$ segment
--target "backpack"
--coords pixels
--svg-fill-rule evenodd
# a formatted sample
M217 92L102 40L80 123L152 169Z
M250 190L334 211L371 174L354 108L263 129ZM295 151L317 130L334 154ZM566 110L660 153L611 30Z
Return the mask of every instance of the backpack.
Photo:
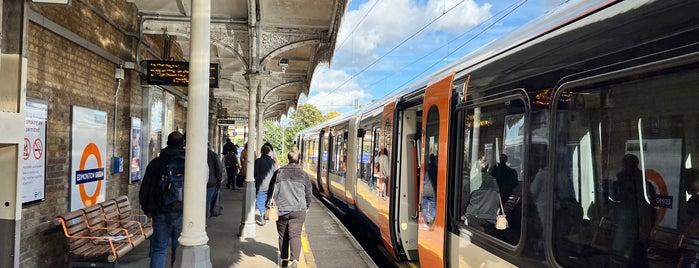
M162 177L160 185L160 193L162 197L162 204L163 211L172 212L182 211L183 207L184 176L185 174L185 155L177 155L165 159L164 164Z

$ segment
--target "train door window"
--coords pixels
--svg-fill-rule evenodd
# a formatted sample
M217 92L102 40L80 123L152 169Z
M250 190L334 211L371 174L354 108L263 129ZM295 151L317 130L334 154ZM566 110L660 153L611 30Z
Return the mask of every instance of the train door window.
M380 176L382 179L382 187L379 195L384 197L388 197L390 192L387 188L390 186L391 172L390 168L391 154L390 156L392 142L391 137L392 131L392 127L391 120L387 119L384 124L383 132L384 136L383 139L384 143L380 151L380 157L379 155L380 163Z
M328 168L330 156L329 157L330 143L331 141L329 140L330 136L328 132L323 132L323 134L321 140L322 148L321 159L322 171L321 176L325 179L327 175ZM325 183L325 181L322 182Z
M425 169L424 173L422 213L424 222L429 225L433 225L436 214L436 206L438 187L438 182L437 173L438 175L439 147L439 133L440 129L439 120L440 122L439 110L437 106L432 106L429 109L426 121L425 137L424 144L426 159L427 163L424 164Z
M651 76L638 76L561 90L557 95L556 104L554 169L552 182L553 186L552 220L552 248L557 262L565 266L590 266L607 264L632 267L640 260L669 267L685 267L680 261L680 254L665 254L660 252L676 252L689 238L699 236L699 184L697 176L697 156L699 150L699 107L696 102L699 97L699 82L696 68L670 72L657 72ZM688 255L695 256L699 251L685 248Z
M362 139L360 151L361 152L359 162L360 160L361 173L361 179L371 187L372 186L371 182L372 170L372 150L373 138L372 133L366 133Z
M346 165L346 142L344 139L344 132L340 132L335 136L333 137L332 162L332 166L331 173L332 173L341 177L345 177Z
M314 170L313 171L317 170L318 166L318 156L317 152L318 148L318 135L313 135L313 137L309 140L308 153L309 165L306 167L310 170Z
M371 190L377 195L381 196L382 186L382 179L379 174L380 170L379 152L381 139L381 130L378 126L373 129L373 137L372 152L373 150L372 159L372 164L371 162L372 170L370 186Z
M463 153L462 174L462 188L460 208L462 222L471 228L516 246L520 239L522 207L521 202L523 191L523 168L525 133L525 105L521 99L510 99L504 101L465 110L464 148L459 152ZM510 227L504 230L497 230L494 225L499 208L504 210Z

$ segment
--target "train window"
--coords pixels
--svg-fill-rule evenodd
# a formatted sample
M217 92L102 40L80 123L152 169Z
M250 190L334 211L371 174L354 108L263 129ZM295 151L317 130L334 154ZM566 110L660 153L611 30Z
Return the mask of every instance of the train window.
M322 132L321 143L322 149L321 158L321 162L322 168L321 177L323 178L323 182L326 182L325 178L326 179L328 168L330 156L329 153L329 143L331 142L329 133L327 132Z
M552 249L558 263L565 266L586 266L633 267L644 266L683 267L681 255L696 256L698 250L687 245L697 242L699 231L699 184L697 176L697 155L699 151L699 109L695 102L699 97L699 82L696 69L609 82L565 90L557 95L556 104L555 136L556 142L552 179L548 179L553 187L553 201L540 204L543 210L552 209Z
M347 155L346 145L346 141L344 138L344 133L347 133L343 131L338 133L333 138L332 155L332 164L331 173L332 173L341 177L344 177L346 172L346 159Z
M318 136L316 135L312 135L312 138L307 141L309 145L306 147L308 148L307 152L308 162L307 169L309 170L316 171L318 167Z
M425 152L427 162L422 166L426 167L424 172L422 213L424 222L429 225L433 225L436 214L436 206L438 187L438 176L439 146L439 133L440 129L439 120L440 122L439 110L437 106L433 106L429 109L426 121L425 138L424 142Z
M361 152L359 161L360 163L361 174L361 178L364 182L368 184L370 188L374 185L371 182L372 170L371 166L372 160L372 151L373 137L370 133L366 133L362 139L360 151Z
M373 131L373 145L372 143L373 154L371 160L372 160L371 164L373 173L372 172L371 178L370 187L373 192L377 195L381 195L383 183L382 179L379 174L380 172L379 149L381 138L381 128L375 127Z
M523 101L518 98L506 101L466 110L463 156L462 170L461 219L466 225L515 246L520 238L521 225L523 184L524 135L525 131L525 106ZM494 225L498 209L504 209L509 225L506 230L497 230Z
M391 120L387 119L384 124L384 128L383 129L384 133L383 139L384 143L381 147L379 154L379 182L379 191L378 195L382 197L388 197L390 192L388 188L390 184L390 157L391 141L392 127Z

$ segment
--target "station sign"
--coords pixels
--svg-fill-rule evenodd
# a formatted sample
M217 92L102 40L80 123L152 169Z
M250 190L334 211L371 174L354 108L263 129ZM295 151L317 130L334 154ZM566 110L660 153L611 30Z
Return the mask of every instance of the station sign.
M231 119L218 119L218 125L233 125L235 124L235 120Z
M189 62L173 61L150 61L146 61L146 83L154 85L163 85L184 86L188 86L189 78ZM220 73L218 64L212 63L210 65L209 84L210 88L218 88L219 84L219 75Z

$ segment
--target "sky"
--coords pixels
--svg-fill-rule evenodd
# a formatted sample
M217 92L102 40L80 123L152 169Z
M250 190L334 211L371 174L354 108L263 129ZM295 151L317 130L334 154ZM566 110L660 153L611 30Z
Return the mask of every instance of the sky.
M311 103L323 112L336 111L343 113L355 110L355 101L362 105L368 104L373 100L381 99L393 92L405 88L447 65L463 57L470 52L512 32L565 1L566 0L352 0L348 6L340 27L333 59L329 64L320 64L315 71L311 84L309 95L301 99L299 103Z

